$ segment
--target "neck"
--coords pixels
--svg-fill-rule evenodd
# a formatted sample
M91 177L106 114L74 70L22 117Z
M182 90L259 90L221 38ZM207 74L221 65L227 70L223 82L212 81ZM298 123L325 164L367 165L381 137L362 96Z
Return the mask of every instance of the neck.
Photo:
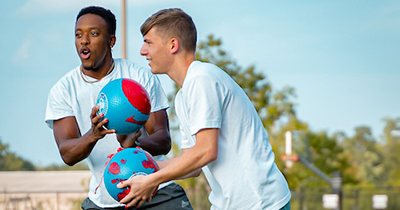
M184 80L185 80L188 69L191 63L196 60L194 54L193 55L189 55L185 57L178 57L177 59L171 67L171 72L170 70L167 74L178 86L182 87Z
M81 68L83 73L88 76L94 78L98 80L100 80L109 74L113 69L113 67L114 61L112 57L111 58L105 59L104 60L100 65L99 67L85 68L82 63Z

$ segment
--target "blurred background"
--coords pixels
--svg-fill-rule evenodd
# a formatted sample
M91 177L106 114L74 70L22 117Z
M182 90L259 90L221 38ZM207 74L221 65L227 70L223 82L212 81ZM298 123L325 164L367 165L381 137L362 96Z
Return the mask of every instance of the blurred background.
M278 166L284 173L293 192L292 209L323 209L322 195L332 193L332 184L310 168L310 164L328 177L340 174L343 209L373 209L372 197L376 194L388 195L387 209L400 209L399 187L400 169L397 165L400 159L397 149L400 145L400 98L399 43L400 31L400 2L392 0L386 1L317 1L313 0L295 1L220 0L212 1L155 0L151 1L126 0L127 59L147 66L147 61L138 53L143 42L139 28L146 18L163 8L179 7L192 16L198 31L198 44L197 59L217 64L227 71L243 88L253 102L269 134ZM81 8L91 5L105 6L117 16L117 42L113 50L114 57L121 57L121 25L122 1L100 0L23 0L19 1L4 1L0 3L2 34L0 53L0 97L0 171L87 170L85 163L68 168L61 159L51 131L44 122L47 95L51 87L67 72L80 64L74 43L74 29L76 16ZM192 202L200 209L207 209L207 183L203 178L187 180L181 183L190 194ZM173 96L176 88L167 76L159 75L160 80L171 101L170 117L172 134L175 144L170 156L179 154L179 135L175 130L177 125L173 110ZM285 131L292 131L293 151L302 161L295 162L292 167L280 158L285 152Z

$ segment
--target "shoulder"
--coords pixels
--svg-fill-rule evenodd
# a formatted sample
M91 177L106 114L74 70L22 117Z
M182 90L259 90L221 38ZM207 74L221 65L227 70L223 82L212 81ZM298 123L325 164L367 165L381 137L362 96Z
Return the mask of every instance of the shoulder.
M55 83L51 89L51 91L58 91L63 89L67 89L71 87L74 87L75 82L76 83L80 76L80 66L77 67L73 69L68 72Z
M195 61L189 66L187 74L185 78L183 86L187 86L195 84L207 84L217 82L221 76L221 74L224 74L224 71L214 64L197 61Z
M215 64L198 61L195 61L189 66L188 71L189 72L194 75L203 74L208 74L212 73L216 71L222 71L219 67L215 65Z

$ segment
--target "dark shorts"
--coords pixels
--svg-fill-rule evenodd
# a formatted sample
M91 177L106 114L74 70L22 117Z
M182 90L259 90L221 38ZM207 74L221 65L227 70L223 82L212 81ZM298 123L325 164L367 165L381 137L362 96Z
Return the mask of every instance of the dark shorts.
M285 206L280 209L281 210L290 210L291 209L291 205L290 200Z
M146 203L141 206L140 210L154 210L158 209L179 210L193 210L193 209L189 201L183 188L177 184L173 183L157 191L156 195L152 199L150 203ZM96 205L87 197L83 202L81 206L83 210L126 210L125 207L105 208L101 208ZM131 210L133 210L137 208L129 208Z

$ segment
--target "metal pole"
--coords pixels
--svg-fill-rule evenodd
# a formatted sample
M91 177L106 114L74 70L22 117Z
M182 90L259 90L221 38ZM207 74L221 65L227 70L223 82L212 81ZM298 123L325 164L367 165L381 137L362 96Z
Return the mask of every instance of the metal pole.
M307 159L300 156L297 157L299 157L299 161L304 164L307 168L314 172L314 173L320 177L328 183L331 184L332 179L318 168L313 164L308 161Z
M121 14L121 58L127 59L126 35L126 0L121 0L122 9Z
M337 194L339 198L338 204L338 208L334 209L337 210L342 210L342 201L343 197L342 190L342 177L340 172L339 171L335 171L333 174L333 178L331 180L332 193Z
M305 197L305 193L303 189L304 187L300 185L299 190L300 194L299 192L299 210L303 210L303 202Z

